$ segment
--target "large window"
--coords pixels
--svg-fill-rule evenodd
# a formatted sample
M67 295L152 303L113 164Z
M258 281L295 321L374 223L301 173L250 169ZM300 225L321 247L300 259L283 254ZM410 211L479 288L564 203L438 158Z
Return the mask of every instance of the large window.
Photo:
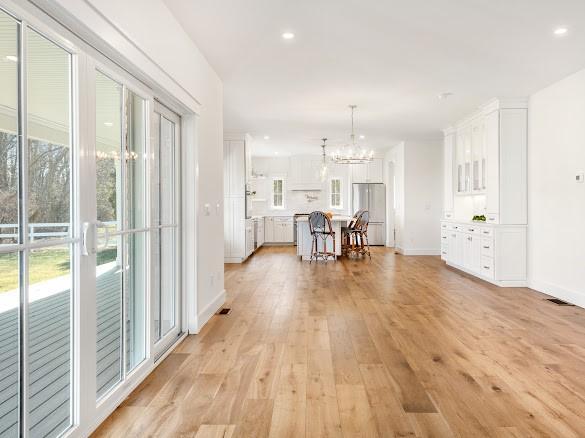
M279 177L272 178L272 202L271 206L275 209L284 209L285 202L284 195L284 179Z
M340 178L332 178L330 181L330 207L336 209L342 209L342 196L341 192L342 188L342 182Z

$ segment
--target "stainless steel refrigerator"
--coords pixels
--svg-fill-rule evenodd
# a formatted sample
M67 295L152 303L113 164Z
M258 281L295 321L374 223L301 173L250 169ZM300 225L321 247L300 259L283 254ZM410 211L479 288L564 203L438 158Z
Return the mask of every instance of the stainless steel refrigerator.
M359 209L364 209L369 211L368 239L370 245L385 245L386 239L386 228L385 224L386 218L386 202L385 185L381 183L354 183L352 189L352 215Z

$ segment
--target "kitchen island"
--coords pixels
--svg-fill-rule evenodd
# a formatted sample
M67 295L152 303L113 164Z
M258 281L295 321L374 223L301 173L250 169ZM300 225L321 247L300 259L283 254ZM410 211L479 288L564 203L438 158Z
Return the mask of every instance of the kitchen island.
M310 260L311 256L312 238L309 227L308 221L308 217L299 217L297 220L297 256L301 257L302 260ZM350 222L352 218L348 216L334 215L331 220L332 227L335 234L335 257L341 255L341 246L342 240L341 228L346 226ZM327 251L332 252L333 248L333 243L332 238L328 238L326 242L327 247ZM323 241L318 238L318 250L323 252Z

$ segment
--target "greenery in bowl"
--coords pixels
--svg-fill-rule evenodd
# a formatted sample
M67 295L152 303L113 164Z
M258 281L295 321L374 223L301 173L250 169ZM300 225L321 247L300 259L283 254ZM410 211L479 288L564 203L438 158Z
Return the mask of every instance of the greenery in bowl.
M474 221L485 222L486 222L486 218L485 215L475 215L472 220Z

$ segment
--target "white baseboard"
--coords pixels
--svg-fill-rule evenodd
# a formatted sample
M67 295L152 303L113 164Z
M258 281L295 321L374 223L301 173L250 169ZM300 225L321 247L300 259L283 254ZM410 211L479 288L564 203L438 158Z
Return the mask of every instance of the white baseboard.
M397 247L396 249L399 253L404 255L407 256L435 256L440 255L441 252L440 249L413 249L401 248Z
M225 302L226 297L226 293L225 289L219 293L215 299L208 304L205 308L198 312L196 326L191 334L197 334L209 320L221 307Z
M224 259L224 263L229 264L239 264L243 263L244 259L241 257L225 257Z
M535 290L573 304L580 307L585 308L585 293L573 290L570 290L553 284L537 280L531 279L528 283L528 287Z

